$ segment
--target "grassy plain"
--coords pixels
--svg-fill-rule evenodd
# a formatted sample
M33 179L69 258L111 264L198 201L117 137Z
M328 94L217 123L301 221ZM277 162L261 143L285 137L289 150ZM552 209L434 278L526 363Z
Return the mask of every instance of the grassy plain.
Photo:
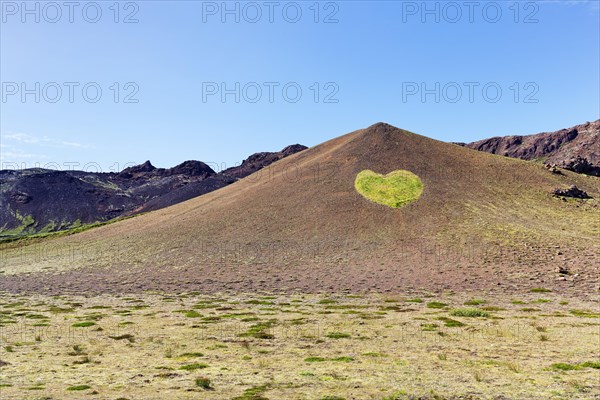
M85 296L22 296L5 293L0 296L0 398L7 399L309 399L313 400L336 399L592 399L600 397L600 314L598 301L568 298L539 290L508 298L486 292L466 294L413 292L404 294L334 295L202 295L198 293Z

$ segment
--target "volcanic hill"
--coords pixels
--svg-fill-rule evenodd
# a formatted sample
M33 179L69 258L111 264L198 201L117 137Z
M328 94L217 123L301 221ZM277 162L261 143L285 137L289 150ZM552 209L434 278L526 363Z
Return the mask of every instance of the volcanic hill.
M71 229L84 228L86 224L98 223L166 207L221 188L278 160L307 148L297 144L289 146L278 152L264 152L253 154L239 165L217 173L208 165L200 161L186 161L172 168L156 168L149 162L127 168L118 173L103 173L80 171L63 171L44 169L0 170L0 238L12 238Z
M491 289L508 291L536 287L594 290L599 281L600 179L567 171L556 175L539 164L494 155L425 137L379 122L282 159L223 188L179 204L69 236L45 240L28 240L3 245L0 286L1 290L55 293L131 292L148 290L197 291L209 292L278 290L285 291L391 291L409 288L447 289ZM355 190L355 178L366 169L383 175L400 169L419 176L423 189L418 200L397 209L369 201ZM585 200L556 197L550 192L573 185L587 192L591 198Z

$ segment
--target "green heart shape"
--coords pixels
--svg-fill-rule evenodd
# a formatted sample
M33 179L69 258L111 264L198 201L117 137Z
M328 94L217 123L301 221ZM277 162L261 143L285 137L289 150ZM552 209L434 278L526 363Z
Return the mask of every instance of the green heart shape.
M363 170L356 176L355 183L355 188L357 192L367 199L380 204L393 208L399 208L418 200L423 191L423 185L419 177L410 171L402 170L393 171L384 176L369 170Z

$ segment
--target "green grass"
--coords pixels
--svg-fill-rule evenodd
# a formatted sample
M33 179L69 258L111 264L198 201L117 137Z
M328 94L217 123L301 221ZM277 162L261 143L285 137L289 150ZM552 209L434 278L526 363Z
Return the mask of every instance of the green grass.
M274 335L265 331L271 328L276 324L277 320L270 320L266 321L260 322L251 326L250 327L247 332L241 334L238 336L245 337L253 337L259 339L273 339Z
M587 368L600 369L600 362L586 362L579 364L582 368Z
M354 358L347 356L342 356L340 357L336 357L331 359L331 361L338 362L350 362L354 361Z
M264 398L263 393L269 389L268 385L263 385L259 386L255 386L245 390L241 396L234 397L232 400L269 400L265 396Z
M544 293L551 292L551 290L546 288L540 287L536 287L538 288L534 288L530 289L530 292L535 293Z
M109 335L108 337L114 340L127 340L131 343L133 343L135 340L134 336L130 334L123 334L121 335L117 335L113 336Z
M350 362L354 361L354 357L344 356L337 357L331 358L327 358L316 356L312 356L304 359L305 362L313 363L318 362L325 362L329 361L338 362Z
M191 311L187 311L183 314L187 317L190 318L201 318L202 316L201 314L196 311L192 310Z
M40 233L32 233L22 228L19 232L7 231L3 231L0 237L0 243L18 242L22 242L26 245L28 241L43 239L51 237L53 238L71 235L77 233L85 231L94 228L110 224L127 219L135 217L136 216L128 216L124 217L119 217L108 221L92 223L79 226L73 226L69 229L54 232ZM29 229L36 223L28 225ZM137 215L144 214L142 213Z
M486 307L481 307L482 310L487 311L505 311L506 309L501 307L493 306L484 306Z
M351 336L350 334L339 332L330 332L326 334L327 339L328 338L335 339L350 338Z
M204 354L199 352L188 352L181 354L179 357L189 358L202 357L204 356Z
M438 317L437 319L443 322L444 322L445 326L448 327L461 327L465 325L465 324L459 321L446 317Z
M422 331L435 331L438 329L438 325L437 324L429 323L427 324L422 324L421 327Z
M551 365L551 368L558 370L565 371L575 370L579 369L579 366L577 365L565 363L556 363Z
M577 364L561 363L556 363L551 365L551 368L557 370L566 371L579 370L585 368L600 369L600 362L585 362Z
M96 325L96 323L92 321L82 321L84 322L75 323L71 326L74 327L89 327L95 325Z
M36 224L35 220L31 215L27 215L23 216L17 211L15 211L15 216L22 224L12 229L3 230L0 234L0 238L4 239L4 237L10 238L15 237L31 234L34 232L34 228Z
M423 303L423 300L420 298L413 298L411 299L404 300L407 302L418 303Z
M450 311L450 315L460 317L489 317L490 314L487 312L479 309L471 308L462 308L458 309L455 309Z
M91 388L90 386L86 385L74 385L76 386L71 386L66 389L66 390L71 391L81 391L86 390Z
M303 360L306 362L312 363L315 362L323 362L327 361L327 359L322 357L312 356L313 357L308 357Z
M270 301L258 300L248 300L250 301L246 301L245 304L254 305L274 305L274 303Z
M569 311L572 315L574 315L579 317L592 318L598 318L600 317L600 313L584 310L573 309Z
M337 301L336 300L328 299L324 299L320 300L317 304L330 304L337 303Z
M363 170L356 176L355 183L355 189L365 198L379 204L385 205L392 208L398 208L406 205L418 200L423 191L423 184L418 176L409 171L403 170L398 170L391 172L384 176L369 170Z
M434 301L432 302L427 303L427 308L438 309L445 308L447 305L448 304L441 302Z
M75 309L71 307L66 307L64 308L56 306L50 306L48 310L47 309L48 312L57 313L70 313L74 311Z
M178 368L181 370L185 370L190 371L200 369L208 368L208 364L194 363L193 364L189 364L183 365Z
M532 302L535 303L548 303L552 302L552 300L546 299L538 299Z
M464 305L471 306L476 306L481 305L486 303L486 301L484 300L476 299L472 299L465 302L464 301Z

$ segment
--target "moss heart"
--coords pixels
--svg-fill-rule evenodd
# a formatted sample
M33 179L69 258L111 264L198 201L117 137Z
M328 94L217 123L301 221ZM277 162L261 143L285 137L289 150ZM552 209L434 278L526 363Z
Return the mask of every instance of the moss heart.
M418 200L423 191L423 185L419 177L410 171L402 170L393 171L385 175L379 174L369 170L364 170L357 175L355 181L355 188L363 197L374 202L393 208L399 208Z

